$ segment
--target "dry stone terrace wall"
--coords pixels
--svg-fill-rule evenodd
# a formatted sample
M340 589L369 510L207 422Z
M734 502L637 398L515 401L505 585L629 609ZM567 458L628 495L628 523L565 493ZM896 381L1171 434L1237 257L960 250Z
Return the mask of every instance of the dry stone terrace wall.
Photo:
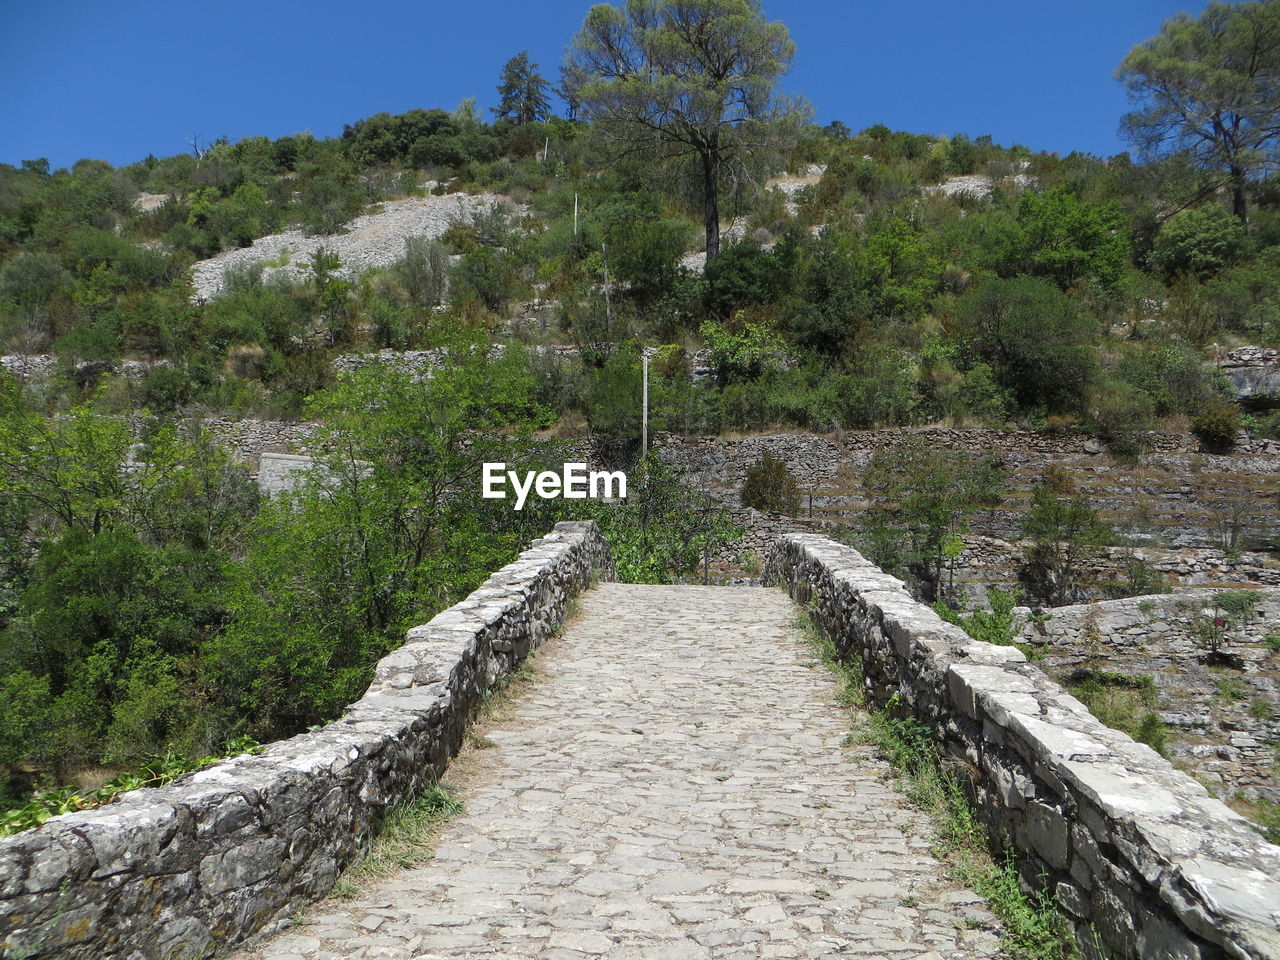
M1077 670L1100 670L1151 679L1158 694L1157 712L1170 731L1165 754L1224 798L1263 799L1280 804L1280 764L1275 750L1280 743L1280 652L1269 650L1263 639L1280 625L1280 589L1265 590L1251 619L1229 635L1222 647L1228 658L1212 666L1192 634L1192 615L1212 616L1212 598L1220 591L1198 590L1053 608L1047 621L1034 619L1026 607L1013 611L1023 642L1036 645L1040 653L1039 665L1048 672L1068 675ZM1227 682L1239 693L1224 697L1220 684Z
M1046 467L1054 463L1066 468L1106 520L1152 554L1153 565L1173 584L1280 585L1280 565L1262 553L1277 535L1276 502L1280 495L1280 441L1241 438L1230 456L1202 453L1194 436L1174 434L1151 434L1152 450L1137 463L1116 462L1090 437L1016 431L899 428L826 435L790 433L727 438L658 435L654 448L696 484L735 506L747 469L766 452L786 462L802 491L802 514L817 527L850 525L867 506L860 475L876 450L894 449L917 438L937 448L998 456L1010 474L1004 505L978 515L956 581L1008 586L1016 583L1018 559L1009 543L1018 539L1032 488ZM1243 560L1227 562L1221 547L1228 523L1244 504ZM1123 558L1111 565L1119 576Z
M328 891L339 871L359 854L386 808L439 776L461 742L469 718L483 694L553 632L571 597L595 578L613 579L610 547L593 523L561 523L468 597L407 634L406 643L379 663L370 689L339 721L268 747L262 754L228 760L162 788L134 791L102 809L56 817L38 829L0 840L0 958L79 960L204 958L253 934Z
M841 657L861 662L871 702L909 711L933 729L944 755L969 777L977 807L993 834L1011 838L1028 881L1044 877L1076 927L1086 955L1121 960L1218 960L1222 958L1280 959L1280 848L1264 842L1248 823L1147 747L1103 726L1076 700L1029 663L1017 648L977 643L911 598L902 585L849 548L817 535L792 534L778 538L765 570L767 580L786 586L797 599L811 602L818 624L833 637ZM1091 940L1095 929L1103 951Z

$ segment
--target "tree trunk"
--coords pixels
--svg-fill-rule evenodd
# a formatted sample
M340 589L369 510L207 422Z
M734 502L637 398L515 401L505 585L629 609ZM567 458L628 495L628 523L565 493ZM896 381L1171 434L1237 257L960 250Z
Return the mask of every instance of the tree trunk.
M706 234L706 254L708 262L718 256L720 239L718 200L718 179L720 163L718 148L718 139L714 139L702 155L704 182L704 219Z
M1247 226L1247 202L1245 190L1245 173L1243 169L1233 166L1230 170L1230 178L1232 197L1233 213L1243 226Z

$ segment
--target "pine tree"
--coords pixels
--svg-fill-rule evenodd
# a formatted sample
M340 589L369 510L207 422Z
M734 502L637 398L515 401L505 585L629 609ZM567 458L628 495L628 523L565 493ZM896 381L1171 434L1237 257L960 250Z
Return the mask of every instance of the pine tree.
M547 97L549 85L538 69L538 65L530 63L527 51L523 51L506 62L503 68L500 83L497 88L500 96L500 105L492 110L497 119L511 118L518 124L538 122L550 117L550 103Z

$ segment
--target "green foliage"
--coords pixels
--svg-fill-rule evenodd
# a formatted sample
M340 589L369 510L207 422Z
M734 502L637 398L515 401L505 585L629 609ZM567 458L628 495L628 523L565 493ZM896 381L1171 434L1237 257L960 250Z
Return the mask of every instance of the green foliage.
M570 46L563 73L563 94L588 118L595 121L606 137L634 149L642 143L660 157L694 160L700 168L708 261L719 252L719 200L722 182L734 162L744 162L785 129L785 121L800 114L775 96L774 85L788 67L795 50L782 23L765 21L758 5L750 0L699 0L691 4L661 0L650 7L593 5Z
M1255 802L1257 809L1253 818L1262 828L1263 835L1270 843L1280 845L1280 805L1260 798Z
M261 752L262 747L250 738L242 737L225 742L218 755L188 758L170 753L154 757L129 772L114 777L97 790L82 792L72 787L63 787L37 794L18 807L0 811L0 837L12 835L39 826L53 816L98 807L112 802L122 793L139 788L162 786L187 773L193 772L230 757Z
M1114 371L1115 380L1140 390L1149 399L1153 413L1158 416L1197 413L1215 396L1215 385L1198 352L1178 343L1154 343L1124 353L1117 361ZM1123 429L1123 424L1116 422L1113 429Z
M1103 670L1081 669L1071 673L1064 681L1068 689L1104 724L1129 735L1139 742L1145 743L1163 755L1166 751L1166 729L1156 710L1158 703L1158 689L1150 676L1135 676Z
M1117 70L1117 78L1126 86L1135 109L1124 118L1122 130L1148 156L1167 156L1220 173L1233 192L1233 213L1243 223L1247 214L1245 187L1247 179L1275 168L1279 133L1274 120L1280 107L1280 94L1273 80L1280 57L1280 9L1272 2L1225 3L1213 0L1197 18L1181 12L1165 22L1159 34L1132 49Z
M1106 443L1113 456L1123 459L1136 459L1146 446L1146 434L1153 426L1154 404L1150 396L1131 384L1111 379L1096 382L1087 393L1085 411L1090 425L1098 437Z
M990 279L963 297L958 306L958 317L976 353L996 372L996 377L1025 407L1068 410L1078 407L1087 388L1097 375L1097 363L1088 345L1097 337L1097 323L1080 309L1078 303L1043 280L1031 277L1018 277L1010 280Z
M1191 430L1208 450L1218 452L1228 450L1234 445L1237 434L1241 428L1242 418L1240 408L1234 403L1222 398L1216 397L1206 403L1191 420Z
M1211 279L1236 262L1244 252L1246 241L1245 231L1239 222L1219 206L1212 204L1183 211L1163 224L1148 260L1152 266L1170 280L1181 274L1189 274L1201 281Z
M963 605L940 599L934 602L933 608L943 619L960 627L972 638L982 642L1008 646L1018 646L1015 638L1017 634L1015 621L1012 612L1018 601L1017 591L1004 591L997 588L987 588L986 593L989 610L976 610L967 614Z
M370 365L314 399L309 410L324 423L317 449L328 450L301 488L263 507L244 563L237 566L236 619L202 651L226 723L239 722L257 736L278 736L328 718L365 689L373 663L400 642L405 629L471 592L547 521L532 504L517 513L504 501L480 501L457 490L479 490L482 461L526 462L536 454L522 435L543 416L532 400L533 382L525 357L514 349L491 361L473 332L462 332L446 341L451 362L421 383L394 369Z
M1093 283L1105 291L1114 288L1122 277L1129 250L1123 212L1118 204L1096 205L1081 200L1065 187L1057 187L1044 193L1026 192L1019 203L1017 219L1023 231L1023 248L1027 272L1044 277L1065 291L1083 283Z
M1025 556L1023 579L1035 595L1056 606L1067 603L1080 591L1080 578L1090 560L1098 556L1114 538L1114 533L1063 468L1054 465L1046 469L1032 493L1031 506L1023 518L1022 536L1031 541Z
M1219 695L1225 700L1231 703L1241 702L1248 698L1249 688L1236 678L1228 677L1217 678L1216 685Z
M503 313L509 300L515 295L518 279L514 265L508 255L492 247L481 246L463 256L456 268L453 276L456 299L463 300L469 297L482 304L485 309L495 313Z
M628 471L628 495L625 501L611 505L597 501L577 501L582 505L567 511L569 517L595 519L613 549L619 580L634 583L668 583L673 578L696 573L699 566L739 539L742 531L731 522L727 511L705 494L690 487L658 455L650 454Z
M704 320L700 332L721 370L728 374L746 377L757 377L766 367L775 366L779 357L785 356L785 344L777 329L773 312L761 309L740 309L724 322L713 319ZM729 259L726 253L720 260Z
M889 570L904 570L916 578L925 594L935 596L943 587L943 572L955 561L970 523L980 510L998 505L1002 496L1005 473L998 460L931 447L922 438L898 447L877 450L862 473L862 484L871 503L865 514L860 533L862 544L870 559Z
M1253 337L1263 337L1269 342L1276 342L1280 332L1276 319L1280 314L1280 246L1273 246L1263 250L1256 259L1228 269L1205 284L1203 291L1207 311L1222 328Z
M498 88L500 100L499 106L492 111L498 120L509 119L518 124L534 123L548 119L550 115L550 104L548 98L549 85L539 72L537 64L530 63L528 51L523 51L504 63Z
M410 237L405 239L405 256L397 266L397 275L411 303L419 307L432 308L441 303L447 290L449 262L447 249L440 243L428 240L422 237Z
M784 461L775 459L766 451L759 460L747 470L746 477L740 492L740 501L745 506L768 512L777 512L793 516L798 515L800 508L800 495L798 485Z

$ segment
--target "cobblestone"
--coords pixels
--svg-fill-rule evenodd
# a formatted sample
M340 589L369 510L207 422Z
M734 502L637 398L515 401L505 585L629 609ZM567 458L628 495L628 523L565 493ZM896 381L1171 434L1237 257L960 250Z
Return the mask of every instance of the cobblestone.
M636 586L604 583L583 596L580 617L539 655L539 680L522 691L496 730L463 797L467 809L446 826L432 862L367 887L357 899L318 904L306 922L240 954L241 960L315 960L336 954L351 960L435 960L445 958L682 958L874 956L917 960L1001 957L994 922L972 907L980 898L948 881L929 851L929 826L889 782L887 767L866 747L843 743L849 726L829 676L804 646L794 627L796 609L784 593L756 588Z

